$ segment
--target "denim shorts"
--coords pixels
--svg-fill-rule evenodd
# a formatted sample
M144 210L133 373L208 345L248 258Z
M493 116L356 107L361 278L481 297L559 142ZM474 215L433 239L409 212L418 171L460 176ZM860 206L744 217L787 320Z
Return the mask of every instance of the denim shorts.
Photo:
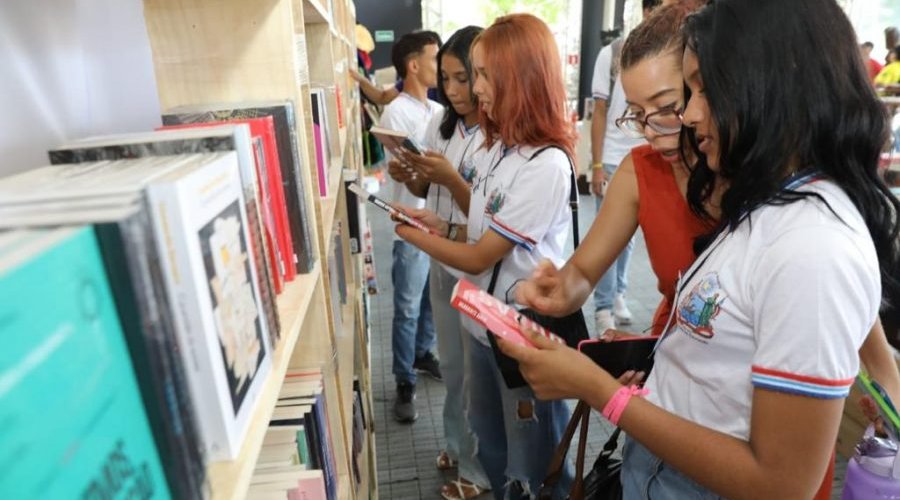
M722 498L707 489L663 462L640 444L630 438L626 438L623 453L623 462L621 476L623 487L623 500L687 500L698 499L706 500Z

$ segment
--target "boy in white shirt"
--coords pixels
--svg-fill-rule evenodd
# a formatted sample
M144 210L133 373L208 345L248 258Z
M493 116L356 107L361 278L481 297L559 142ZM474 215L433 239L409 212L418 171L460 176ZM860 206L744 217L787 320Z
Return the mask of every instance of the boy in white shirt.
M393 371L397 385L397 398L394 406L395 420L408 423L418 418L414 403L416 378L415 368L418 368L437 379L441 377L437 360L431 351L436 342L428 290L429 256L394 235L392 270L394 313L392 328ZM437 85L437 54L440 44L430 32L419 32L403 35L392 47L392 60L398 75L404 82L403 92L386 107L380 122L382 127L406 133L419 144L423 143L427 126L433 114L442 108L439 104L426 98L428 89ZM410 207L423 208L425 200L415 196L402 184L389 179L388 184L393 202ZM388 161L391 156L386 152Z

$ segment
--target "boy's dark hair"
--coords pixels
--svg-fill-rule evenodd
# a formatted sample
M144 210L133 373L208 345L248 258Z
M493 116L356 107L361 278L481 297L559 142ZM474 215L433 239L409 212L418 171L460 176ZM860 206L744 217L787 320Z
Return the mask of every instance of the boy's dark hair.
M439 83L437 89L439 102L445 106L446 110L439 128L440 136L448 141L452 136L457 123L461 117L450 104L445 92L441 74L443 61L442 56L446 54L456 57L463 65L467 73L471 98L475 103L476 97L472 91L473 79L473 72L469 55L472 43L484 29L476 26L467 26L456 31L441 48L438 54L438 71Z
M705 96L719 136L719 175L730 183L721 200L721 222L726 230L734 230L751 210L763 204L786 204L809 198L807 193L779 189L790 167L817 168L845 191L865 221L879 258L883 297L882 317L890 344L900 347L900 236L900 203L890 192L878 171L879 157L890 135L887 110L875 93L863 66L851 23L834 0L718 0L687 19L684 28L686 46L697 55ZM693 169L686 194L693 209L702 214L705 195L711 191L716 173L702 166Z
M433 31L427 30L423 30L415 32L422 35L433 41L433 43L439 46L443 45L442 39L439 34Z
M892 49L892 50L897 61L900 61L900 45L897 46Z
M861 46L866 48L870 49L870 50L874 48L874 44L872 42L868 41L865 42L861 44Z
M396 41L392 47L391 54L391 61L396 70L398 78L406 79L407 64L410 59L422 53L427 45L440 45L439 38L434 32L415 32L403 35Z
M653 9L661 5L661 0L642 0L642 9L644 10L648 10Z

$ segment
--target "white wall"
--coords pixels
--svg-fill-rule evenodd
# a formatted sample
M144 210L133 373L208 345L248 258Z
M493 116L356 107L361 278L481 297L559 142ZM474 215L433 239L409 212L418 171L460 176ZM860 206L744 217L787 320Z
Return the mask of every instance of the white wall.
M68 140L93 135L149 130L160 124L159 105L141 0L3 0L0 4L0 148L0 176L47 163L46 150Z

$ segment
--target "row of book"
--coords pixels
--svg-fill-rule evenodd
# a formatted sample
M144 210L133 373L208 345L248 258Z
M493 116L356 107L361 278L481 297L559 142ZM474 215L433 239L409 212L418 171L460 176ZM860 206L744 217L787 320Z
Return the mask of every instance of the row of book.
M320 369L299 369L288 372L282 386L269 428L266 433L248 493L248 500L292 499L321 500L337 498L338 483L333 433L329 419L322 373Z
M335 193L330 192L330 174L331 159L341 155L339 129L344 128L342 107L339 87L334 85L329 87L314 87L310 90L311 104L311 113L313 125L313 144L318 182L318 190L320 197L327 197ZM334 109L334 114L328 111Z
M316 262L297 143L291 101L173 109L163 116L164 130L74 141L49 152L51 164L0 180L0 330L14 332L14 348L0 355L0 416L6 424L0 463L14 464L0 473L0 492L10 498L57 497L46 492L81 491L85 497L113 497L118 491L153 492L160 498L203 498L209 495L206 473L207 462L236 458L270 369L281 326L275 298L297 274L312 271Z

